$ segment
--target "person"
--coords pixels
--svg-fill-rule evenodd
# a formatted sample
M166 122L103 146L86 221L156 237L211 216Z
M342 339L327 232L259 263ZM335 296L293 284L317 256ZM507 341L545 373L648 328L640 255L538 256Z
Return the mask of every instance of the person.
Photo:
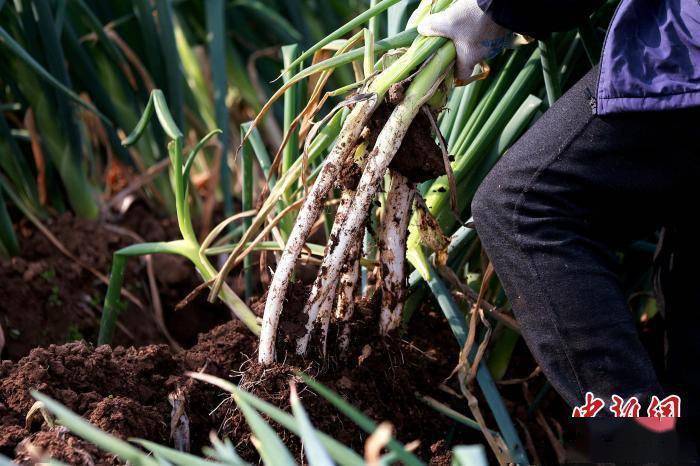
M599 64L563 95L504 155L479 187L471 206L475 227L503 285L528 347L554 388L572 408L583 405L589 392L606 404L597 416L611 416L612 395L640 400L642 417L653 398L677 394L681 401L681 416L692 418L700 414L700 287L694 282L700 254L695 238L694 202L700 167L700 4L697 0L621 0L608 28ZM443 12L431 15L417 26L420 34L452 38L457 51L456 78L466 80L477 63L494 55L511 42L513 31L537 38L575 27L603 3L597 0L458 0ZM616 249L663 228L662 241L655 257L656 280L667 333L667 357L665 373L657 374L636 332L635 321L619 282Z

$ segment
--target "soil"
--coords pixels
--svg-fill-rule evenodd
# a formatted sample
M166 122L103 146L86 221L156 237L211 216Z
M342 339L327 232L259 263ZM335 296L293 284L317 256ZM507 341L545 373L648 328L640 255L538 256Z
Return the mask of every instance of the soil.
M228 310L205 302L203 295L178 312L171 310L197 283L186 263L167 259L156 267L167 328L186 350L176 353L159 333L150 306L143 263L131 261L125 282L146 306L146 312L130 305L119 319L125 330L118 332L116 346L93 347L104 286L61 254L28 224L21 224L23 258L0 264L0 276L7 284L0 291L0 322L8 337L0 367L0 453L15 459L20 464L35 464L42 453L71 465L115 465L120 461L76 437L62 427L49 427L40 414L24 420L34 401L29 392L36 389L61 402L103 430L122 439L138 437L173 446L170 396L182 401L190 429L189 449L197 454L209 441L210 431L231 439L244 459L255 462L259 459L250 442L250 432L240 412L222 390L184 376L187 371L203 371L229 380L288 411L291 380L296 380L302 400L316 427L362 453L367 435L298 379L299 370L312 375L376 421L391 421L401 442L421 440L416 453L435 464L449 464L451 447L461 444L484 443L481 435L439 414L418 399L416 394L427 395L465 414L469 413L453 378L446 382L457 362L458 348L443 315L427 305L414 315L404 334L385 339L378 337L378 300L357 302L349 348L342 353L331 343L325 359L318 354L319 341L312 343L313 352L306 361L295 356L292 346L304 323L301 310L308 287L300 284L289 288L276 365L264 368L256 363L256 338L238 321L228 321ZM65 215L46 224L70 251L105 274L108 270L113 250L132 241L96 222L88 222ZM175 225L171 221L154 218L143 205L121 220L120 224L150 241L176 237ZM275 426L298 459L302 453L298 439ZM250 306L258 313L264 305L264 295ZM339 329L331 327L329 341L334 342ZM538 449L546 447L546 439L535 438ZM523 395L512 389L514 401ZM60 302L52 297L56 286ZM511 403L514 412L519 401Z
M97 335L101 310L106 286L91 273L65 256L25 219L16 228L20 236L21 254L10 261L0 261L0 326L4 331L6 342L0 356L13 360L19 359L35 347L84 339L94 341ZM114 230L104 223L79 219L68 213L47 221L45 226L81 261L108 276L113 252L136 241L122 230L127 230L138 235L146 241L158 241L178 238L176 223L171 219L160 219L151 214L145 204L137 203L130 208L123 218L116 219L121 230ZM174 338L187 346L196 342L197 334L229 319L229 311L221 304L209 304L203 295L178 312L170 310L199 283L187 260L174 256L158 255L153 258L166 323ZM136 259L129 261L124 287L137 296L144 306L143 310L125 299L127 306L118 320L122 325L115 334L115 344L145 344L166 342L156 323L152 309L144 262Z
M453 342L445 332L447 326L442 316L432 311L425 311L411 323L412 340L381 341L365 324L377 325L372 306L360 306L361 319L353 330L353 344L345 355L331 355L322 366L288 357L285 363L262 369L254 360L255 339L239 322L231 321L201 335L197 344L183 353L174 356L167 345L151 345L138 348L100 346L96 348L83 341L37 348L16 363L5 361L2 365L0 435L0 453L13 456L21 463L31 463L33 449L30 444L70 464L89 464L88 458L96 464L115 464L115 459L80 441L60 427L49 428L38 415L25 425L24 416L34 403L29 391L38 390L58 400L102 429L121 438L139 437L170 444L170 408L167 395L181 389L190 423L192 451L199 451L206 443L212 429L233 439L243 457L253 461L257 458L248 440L250 434L240 414L220 390L185 377L183 372L201 370L230 380L285 409L289 408L289 383L300 369L310 373L374 419L391 421L404 442L420 439L419 453L424 457L445 456L445 450L434 446L445 438L445 433L454 432L453 442L477 442L480 438L468 430L456 428L453 422L438 415L415 397L416 392L440 398L446 398L436 387L448 376L455 363L456 346L452 344L436 347L435 342ZM331 433L341 441L361 452L366 435L300 382L300 395L318 428ZM301 452L299 442L287 434L292 449Z

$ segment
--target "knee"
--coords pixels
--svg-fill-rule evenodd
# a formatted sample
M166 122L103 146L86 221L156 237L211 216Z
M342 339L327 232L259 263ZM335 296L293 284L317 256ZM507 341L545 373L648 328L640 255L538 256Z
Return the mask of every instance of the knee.
M492 176L487 176L481 184L474 197L471 204L471 212L475 226L482 240L498 231L503 229L507 224L509 216L510 217L507 200L504 192Z

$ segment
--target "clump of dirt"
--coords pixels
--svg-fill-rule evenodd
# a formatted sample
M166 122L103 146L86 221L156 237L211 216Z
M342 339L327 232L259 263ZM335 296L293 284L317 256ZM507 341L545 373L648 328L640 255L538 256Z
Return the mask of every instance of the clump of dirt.
M4 401L2 396L0 396L0 452L8 452L30 433L25 428L20 415L9 407ZM0 380L4 380L13 368L13 364L9 361L0 361Z
M199 342L188 351L175 357L166 345L151 345L139 348L110 347L105 345L96 348L84 342L77 342L34 349L29 355L14 364L9 361L3 361L0 385L0 453L11 455L16 446L17 460L36 454L28 446L29 442L72 464L90 464L86 462L72 462L70 451L83 449L76 439L65 432L42 425L40 416L25 429L24 417L34 403L30 390L38 390L59 401L103 430L122 439L139 437L165 444L169 443L170 407L167 396L178 388L183 389L193 432L192 441L196 451L206 443L209 432L224 420L217 410L214 416L209 415L222 400L221 391L212 386L194 381L184 376L185 371L202 371L230 379L247 358L245 353L255 350L255 338L239 321L231 321L200 336ZM91 458L103 461L106 457L93 455L90 449ZM23 446L17 446L25 438Z
M120 396L109 396L96 403L91 411L88 420L97 427L124 440L131 438L167 438L166 424L162 422L163 413L152 406L145 406L131 398Z
M205 370L207 373L221 377L226 377L233 371L238 370L244 362L255 356L257 341L255 336L239 321L235 320L219 326L204 334L200 334L197 344L184 353L180 357L186 369L193 371Z
M250 393L271 403L279 408L289 412L290 408L289 396L290 392L290 381L301 381L295 374L301 369L286 364L274 363L269 366L263 367L255 361L251 360L241 368L241 376L238 382L240 387ZM242 457L253 462L257 460L257 454L250 440L251 431L241 411L237 409L233 400L227 399L220 407L222 415L221 432L231 438L236 446L237 450ZM280 437L296 458L302 456L302 447L298 438L274 422L270 422ZM313 418L318 413L311 409L310 414ZM332 435L336 436L335 430Z
M464 404L460 399L449 396L439 389L454 368L458 348L442 315L426 308L407 328L411 341L399 338L383 339L378 334L378 302L361 301L357 303L356 316L352 325L350 347L345 351L340 351L331 343L327 357L323 358L319 353L319 342L313 342L309 358L301 358L295 355L292 339L281 341L278 347L278 363L263 367L253 359L245 361L233 378L241 388L285 410L289 410L290 382L297 383L300 397L316 428L327 433L357 451L362 451L368 435L323 398L304 384L298 373L304 372L327 386L376 421L388 420L393 425L400 440L407 442L419 439L421 443L417 452L421 457L436 459L430 464L449 464L449 447L444 447L446 435L450 435L450 444L479 442L479 436L470 431L457 427L454 422L439 415L416 397L418 393L440 399L447 404L456 403L455 408L463 410ZM240 454L246 459L255 460L257 455L249 441L250 431L243 417L230 399L218 406L222 416L221 432L233 439ZM285 313L296 310L295 302L302 304L307 287L296 285L288 293L287 299L292 302L285 306ZM301 445L297 438L273 423L288 447L296 455L301 455ZM328 341L334 342L339 329L332 326ZM295 315L285 314L285 321L294 322Z
M432 125L426 114L421 111L416 116L412 122L405 136L399 149L388 167L393 169L405 176L412 182L417 183L436 178L445 174L445 169L442 151L435 141L432 134ZM369 133L367 140L369 148L373 147L379 134L392 113L394 105L385 100L375 111L368 125Z
M305 334L308 317L304 311L304 307L311 291L312 284L304 285L299 281L290 284L286 292L284 308L284 317L281 321L278 333L278 339L277 348L285 352L288 351L292 353L296 352L296 340ZM263 310L266 296L260 300ZM284 360L283 356L280 360Z
M0 418L0 452L9 455L21 439L23 441L16 449L18 461L35 454L29 444L51 453L70 464L87 464L85 455L99 459L98 464L108 457L103 454L96 456L94 447L87 446L58 428L47 428L39 416L24 426L24 418L34 402L30 392L37 389L57 400L111 434L124 439L134 436L140 436L162 442L168 442L168 377L179 366L166 345L151 345L139 349L103 346L95 348L83 341L35 349L16 364L7 364L0 385L0 405L5 407L7 415ZM76 463L74 454L84 459Z
M125 396L139 401L146 406L154 406L167 402L166 374L173 373L177 364L167 345L154 345L138 348L111 347L104 345L96 348L82 341L34 349L14 367L0 383L0 396L10 409L18 413L26 413L35 402L28 390L38 390L59 400L72 410L82 413L91 412L102 399L112 396Z
M352 191L356 190L360 180L362 173L360 166L354 162L349 165L343 168L340 173L338 177L339 182L338 185L344 188Z
M50 430L43 430L35 433L25 439L17 446L15 460L19 464L23 465L38 464L43 458L48 457L70 465L114 466L122 464L115 456L102 452L94 445L70 434L66 428L61 427Z
M0 452L10 453L15 445L16 445L29 435L29 431L25 429L19 415L15 412L9 409L2 403L0 403Z
M430 462L430 465L452 465L452 453L446 442L443 439L437 442L430 446L430 450L432 455Z

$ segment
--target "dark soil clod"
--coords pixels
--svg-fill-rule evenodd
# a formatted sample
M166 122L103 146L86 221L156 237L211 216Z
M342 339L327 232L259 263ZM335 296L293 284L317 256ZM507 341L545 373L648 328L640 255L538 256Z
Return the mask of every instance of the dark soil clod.
M411 124L404 138L400 147L389 166L406 177L412 182L419 183L436 178L445 174L444 162L442 152L433 137L431 124L424 112L419 112ZM394 106L388 102L384 102L376 110L369 124L368 147L373 147L379 133L390 116Z

